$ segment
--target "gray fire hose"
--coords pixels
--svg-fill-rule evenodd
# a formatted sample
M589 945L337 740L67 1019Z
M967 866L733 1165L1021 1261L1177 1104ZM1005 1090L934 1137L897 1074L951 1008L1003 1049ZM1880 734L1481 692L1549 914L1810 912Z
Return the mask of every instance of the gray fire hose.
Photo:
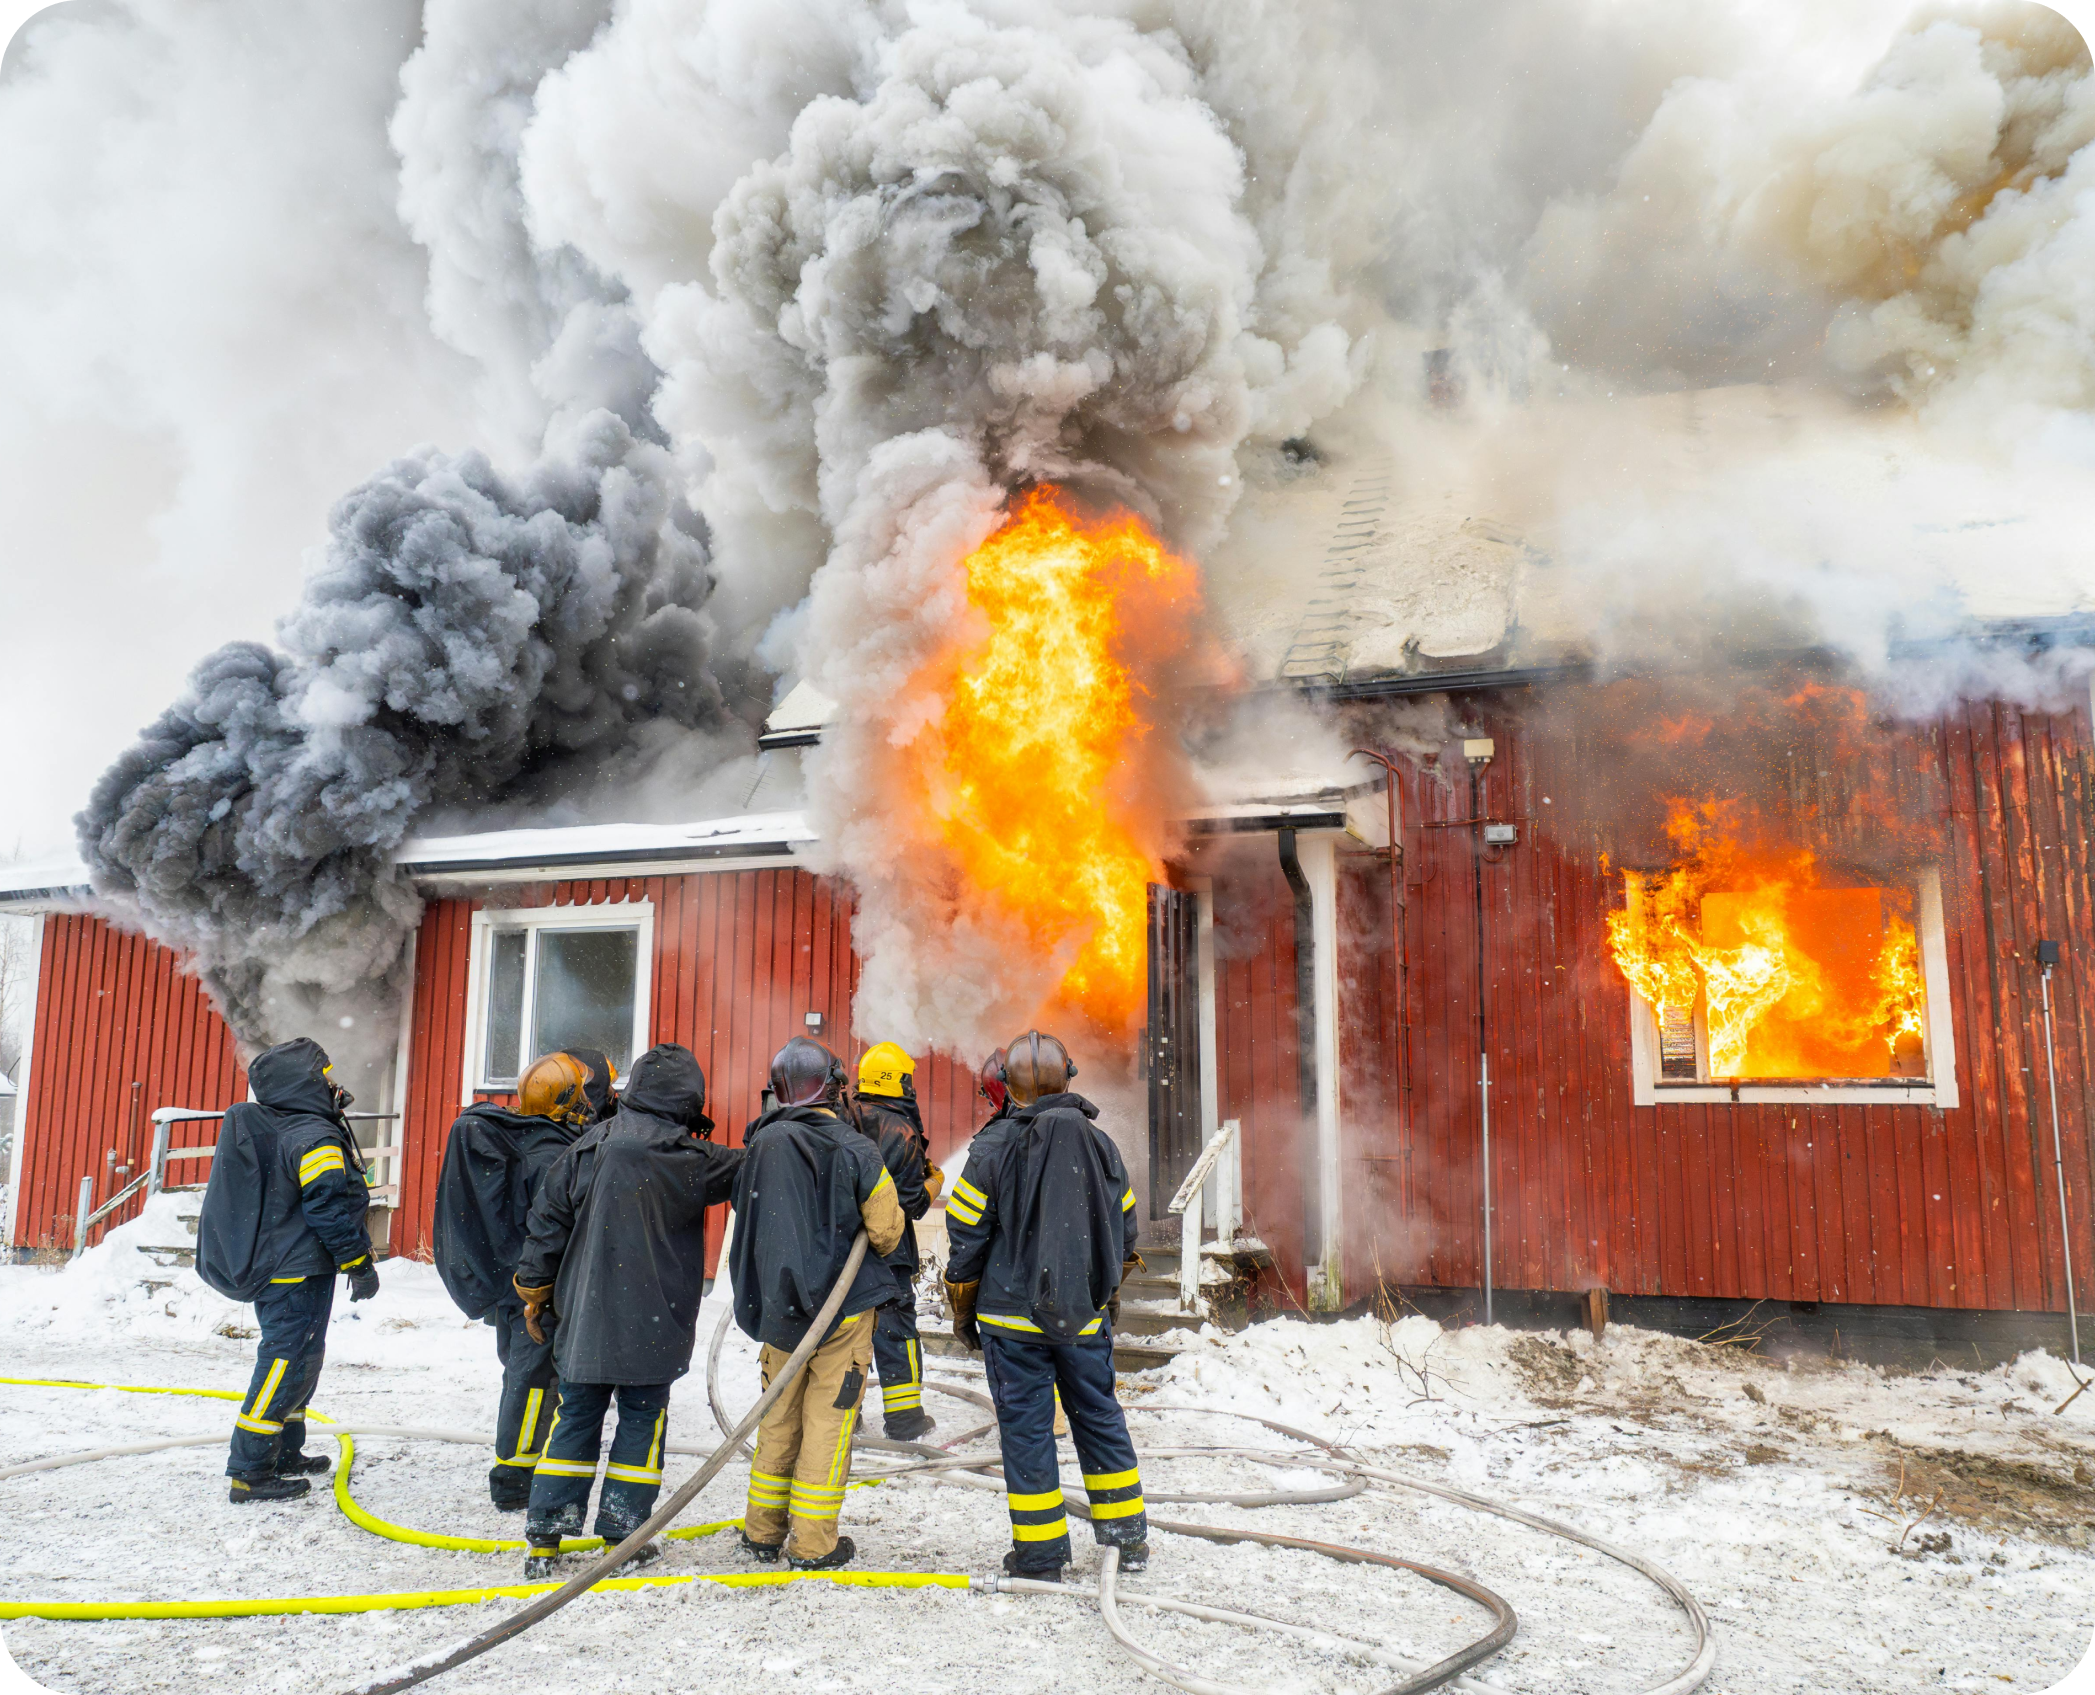
M868 1235L862 1228L856 1235L843 1268L802 1339L744 1418L701 1466L648 1520L571 1581L438 1658L392 1677L357 1685L357 1695L395 1695L475 1658L537 1624L617 1570L669 1526L729 1460L797 1376L826 1337L868 1251Z

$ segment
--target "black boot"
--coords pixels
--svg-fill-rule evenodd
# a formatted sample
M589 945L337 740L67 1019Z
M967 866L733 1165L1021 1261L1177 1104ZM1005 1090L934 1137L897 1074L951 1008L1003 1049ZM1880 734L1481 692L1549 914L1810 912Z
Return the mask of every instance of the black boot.
M936 1421L923 1409L919 1407L905 1410L885 1419L884 1434L889 1440L904 1441L918 1440L936 1427Z
M527 1555L524 1567L524 1580L528 1583L550 1581L558 1575L557 1569L561 1556L557 1542L549 1545L531 1544L527 1546Z
M783 1551L783 1543L761 1543L752 1539L745 1528L738 1532L742 1549L761 1563L770 1564L778 1561Z
M1062 1563L1022 1565L1018 1549L1011 1549L1003 1557L1003 1571L1010 1576L1049 1582L1060 1582L1064 1580L1066 1568Z
M1119 1572L1125 1575L1139 1574L1146 1569L1149 1558L1149 1548L1146 1541L1130 1546L1121 1546L1120 1552Z
M787 1563L794 1571L826 1571L841 1568L850 1562L855 1556L855 1544L849 1536L843 1536L829 1553L814 1559L802 1559L787 1552Z
M528 1576L534 1561L543 1559L547 1562L539 1577L550 1574L552 1560L557 1559L563 1539L580 1536L586 1503L576 1502L561 1507L530 1513L526 1526Z
M311 1484L305 1477L271 1476L252 1480L230 1479L229 1499L233 1504L285 1501L302 1497L310 1492Z
M322 1476L330 1472L332 1462L324 1456L299 1452L280 1454L275 1465L275 1475L280 1478L293 1477Z
M499 1462L490 1469L488 1476L491 1501L498 1511L508 1512L527 1509L534 1475L530 1469Z

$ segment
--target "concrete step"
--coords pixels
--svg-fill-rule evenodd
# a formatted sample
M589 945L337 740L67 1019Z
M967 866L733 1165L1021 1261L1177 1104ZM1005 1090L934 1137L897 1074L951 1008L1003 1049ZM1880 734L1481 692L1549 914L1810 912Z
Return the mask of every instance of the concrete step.
M1113 1358L1116 1371L1125 1373L1153 1369L1168 1363L1178 1352L1176 1348L1120 1340L1117 1332ZM941 1357L969 1359L977 1357L946 1330L939 1330L920 1323L920 1342L924 1354Z

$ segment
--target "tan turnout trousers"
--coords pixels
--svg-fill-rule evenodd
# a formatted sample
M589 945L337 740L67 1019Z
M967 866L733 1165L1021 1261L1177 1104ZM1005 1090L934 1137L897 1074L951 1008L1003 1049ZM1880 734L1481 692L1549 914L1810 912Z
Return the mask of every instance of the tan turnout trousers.
M838 1518L851 1467L851 1440L872 1357L875 1314L869 1310L847 1319L819 1348L759 1425L747 1499L745 1531L752 1541L772 1545L786 1540L788 1555L799 1560L819 1559L834 1549L838 1540ZM760 1353L762 1381L766 1389L790 1352L764 1344Z

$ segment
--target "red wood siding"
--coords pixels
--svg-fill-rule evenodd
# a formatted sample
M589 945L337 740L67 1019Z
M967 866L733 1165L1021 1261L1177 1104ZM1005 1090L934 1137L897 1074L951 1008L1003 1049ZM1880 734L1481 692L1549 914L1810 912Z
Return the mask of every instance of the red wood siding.
M61 912L44 919L29 1100L24 1105L15 1180L21 1184L13 1243L31 1249L71 1248L79 1179L92 1171L97 1206L142 1169L151 1149L151 1112L164 1106L216 1109L246 1097L246 1082L230 1032L195 979L181 972L178 956L143 936L127 933L94 915ZM174 1127L172 1146L185 1147L215 1142L217 1125L208 1122ZM203 1181L209 1164L191 1161L176 1169L176 1180ZM116 1164L129 1164L130 1173L110 1181Z
M1605 781L1566 739L1529 734L1515 708L1482 704L1498 755L1482 776L1482 814L1518 824L1521 842L1482 859L1484 988L1493 1078L1494 1277L1499 1287L1870 1303L2007 1310L2064 1310L2064 1283L2045 1079L2037 939L2063 940L2067 957L2053 980L2061 1118L2079 1267L2095 1264L2089 1205L2095 1006L2080 984L2095 962L2088 831L2095 814L2095 761L2086 711L2041 715L1986 703L1905 732L1892 760L1855 773L1819 772L1828 793L1845 781L1855 814L1890 792L1932 831L1942 880L1960 1105L1632 1104L1628 991L1606 952L1605 913L1621 899L1619 875L1604 877L1595 841L1560 823L1578 784ZM1347 1295L1358 1300L1376 1280L1471 1288L1480 1281L1476 872L1471 830L1420 826L1470 816L1467 773L1450 786L1419 773L1406 786L1405 944L1410 988L1410 1094L1400 1098L1387 1052L1394 959L1375 960L1367 940L1387 907L1363 872L1342 872ZM1264 946L1223 968L1224 1115L1250 1114L1247 1188L1261 1210L1297 1193L1296 1154L1264 1126L1292 1109L1292 940L1278 871L1218 886L1218 923L1239 939L1265 930ZM1299 1288L1299 1206L1258 1223ZM1284 1075L1261 1089L1253 1079L1268 1050Z
M505 892L504 905L531 907L649 900L655 909L650 1039L691 1047L706 1074L717 1138L736 1146L755 1115L772 1056L793 1035L806 1033L806 1013L823 1014L822 1041L853 1063L867 1044L850 1025L858 967L851 949L851 902L842 887L792 867L548 884ZM471 914L485 902L457 899L430 902L419 934L401 1204L393 1225L395 1253L424 1253L445 1137L462 1104ZM941 1158L979 1124L981 1110L967 1066L936 1057L916 1072L934 1159Z

